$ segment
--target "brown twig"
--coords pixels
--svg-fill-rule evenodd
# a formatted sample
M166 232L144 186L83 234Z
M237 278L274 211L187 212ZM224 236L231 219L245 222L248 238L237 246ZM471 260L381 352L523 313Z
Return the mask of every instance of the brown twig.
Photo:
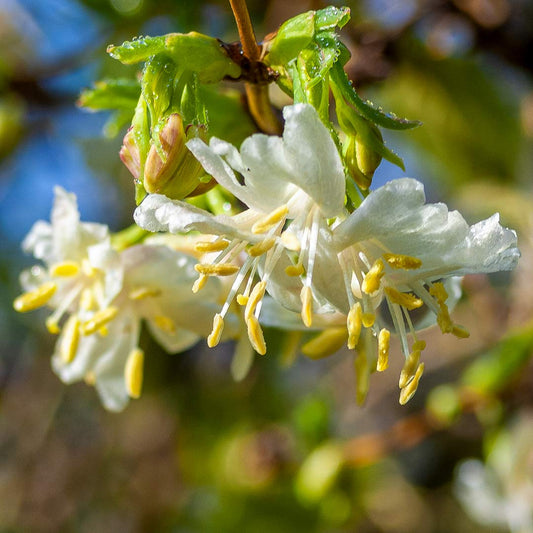
M271 107L268 95L268 86L264 84L257 84L245 83L248 104L251 115L254 120L260 129L266 133L275 134L281 133L281 125ZM229 0L236 21L244 55L253 63L258 62L261 54L261 49L257 43L245 0Z

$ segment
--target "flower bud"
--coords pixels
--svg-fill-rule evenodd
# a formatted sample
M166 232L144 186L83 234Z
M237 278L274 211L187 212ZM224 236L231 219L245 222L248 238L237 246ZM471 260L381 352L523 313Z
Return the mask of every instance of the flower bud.
M141 161L141 154L132 129L127 131L120 153L121 159L137 181L141 180L145 190L149 193L156 193L163 194L172 199L182 199L192 194L200 194L210 189L215 183L205 183L199 180L205 173L201 165L185 145L189 138L197 136L203 137L203 128L194 126L184 128L181 116L177 113L173 113L166 118L161 127L155 134L159 140L159 146L152 142L143 167Z
M344 146L343 153L347 167L353 179L360 188L366 190L370 187L373 175L375 171L381 162L382 156L373 149L368 143L364 141L362 135L355 133L348 136ZM381 134L378 128L369 124L370 128L368 134L376 137L376 142L383 143Z
M133 127L130 127L127 132L123 140L123 144L119 153L120 158L125 165L136 180L140 180L141 167L140 152L135 140L133 129Z

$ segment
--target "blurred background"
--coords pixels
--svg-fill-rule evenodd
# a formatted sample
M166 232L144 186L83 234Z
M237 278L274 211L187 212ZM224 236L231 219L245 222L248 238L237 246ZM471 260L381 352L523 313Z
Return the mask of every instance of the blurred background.
M464 295L453 316L472 332L469 341L446 337L433 330L424 331L426 371L416 396L406 407L399 407L397 381L402 362L396 345L391 352L391 369L373 377L366 406L356 406L352 355L343 351L321 362L299 357L288 365L278 333L269 331L269 356L257 359L251 374L240 384L230 378L231 344L213 352L202 344L187 353L170 356L143 337L146 358L144 395L119 415L104 411L93 389L81 384L65 387L51 371L49 360L54 343L38 313L15 315L11 302L20 290L17 275L34 261L20 252L20 242L37 218L48 220L55 183L77 194L83 220L107 223L114 232L129 225L134 205L132 179L117 157L122 135L105 130L106 113L90 113L75 106L80 91L102 77L135 77L137 68L123 66L106 55L106 46L143 35L196 30L229 41L238 39L228 2L197 0L0 0L0 443L0 532L247 532L366 533L533 532L533 374L530 359L533 348L533 197L531 192L533 169L533 3L529 0L347 0L353 15L342 36L353 54L347 70L363 96L398 114L425 123L411 132L387 135L387 144L404 157L408 175L425 182L429 199L460 209L470 224L499 210L503 224L518 230L522 259L516 272L465 278ZM326 6L319 1L248 1L258 37L275 30L287 17ZM376 174L375 186L405 173L383 162Z

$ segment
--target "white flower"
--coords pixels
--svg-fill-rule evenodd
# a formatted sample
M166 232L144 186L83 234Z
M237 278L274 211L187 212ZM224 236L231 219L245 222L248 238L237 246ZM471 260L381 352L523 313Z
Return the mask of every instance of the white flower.
M237 275L229 295L220 313L215 316L213 331L207 342L212 346L216 345L223 326L223 319L235 297L240 304L246 305L245 318L251 343L259 353L265 353L266 348L258 319L265 290L289 309L300 310L304 323L310 326L313 311L319 311L320 288L315 292L314 276L323 280L324 276L316 272L315 266L321 255L330 232L327 220L344 214L345 176L339 154L328 130L322 123L315 109L309 105L299 104L284 108L285 126L283 138L256 134L243 141L240 151L226 142L213 138L208 146L197 138L186 144L206 170L220 184L249 207L246 211L233 217L211 215L184 202L174 201L159 195L149 195L135 212L135 220L142 227L151 231L167 231L178 233L194 230L220 236L202 247L203 251L220 251L212 263L197 265L200 276L194 290L199 289L209 275ZM235 264L243 250L248 254L241 265ZM262 280L251 287L256 272ZM234 171L242 176L241 183Z
M456 277L471 273L486 273L514 269L519 257L516 233L500 226L498 214L469 227L459 212L448 210L445 204L426 204L423 185L414 179L402 178L391 182L371 193L353 213L333 230L333 242L338 251L338 264L331 260L328 269L336 280L342 272L348 306L338 310L347 314L348 346L356 347L363 327L372 332L367 341L374 339L378 353L377 370L384 370L387 365L390 332L381 326L377 311L382 302L386 302L395 330L400 337L406 362L400 378L401 403L405 403L414 393L423 370L423 363L419 363L420 354L425 344L417 339L410 312L425 306L433 313L441 330L462 337L468 336L468 331L452 322L449 313L449 305L458 297ZM414 342L409 346L409 334Z
M64 382L69 383L83 379L95 385L106 408L117 411L123 408L131 397L138 397L141 391L144 355L137 345L143 318L156 339L168 352L177 352L188 348L210 331L211 316L215 311L221 288L217 280L210 280L201 297L190 292L189 288L196 275L194 257L160 245L137 245L118 253L111 246L107 226L80 222L75 196L57 188L50 224L41 221L36 223L23 243L24 249L44 261L45 267L36 266L22 274L21 280L26 292L15 300L14 309L23 312L47 305L55 310L47 320L48 330L59 335L52 361L54 370ZM234 319L226 333L235 334L238 328Z

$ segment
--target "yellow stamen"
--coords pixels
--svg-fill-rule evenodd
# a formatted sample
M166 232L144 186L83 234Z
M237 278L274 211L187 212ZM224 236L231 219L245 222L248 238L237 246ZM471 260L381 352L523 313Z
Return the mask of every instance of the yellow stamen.
M199 292L206 284L209 277L205 274L201 274L198 278L194 283L192 287L192 292L195 293Z
M96 312L91 319L88 320L81 325L81 330L84 335L88 335L92 334L113 320L116 316L118 312L118 308L112 306Z
M242 294L238 294L236 298L238 304L242 306L248 305L247 304L249 300L249 296L246 296Z
M306 272L305 271L303 264L300 262L294 265L290 265L285 268L285 273L289 276L293 277L297 277L302 275Z
M372 313L363 313L362 318L362 323L365 328L369 328L373 326L376 318L374 314Z
M418 340L413 343L412 348L413 351L421 351L425 349L426 347L426 342L423 340Z
M384 264L382 259L377 259L374 263L370 269L365 276L361 287L363 292L367 294L372 294L378 290L380 286L381 278L385 275L384 268Z
M252 314L247 321L249 339L255 351L262 355L266 354L266 345L261 327L257 318Z
M455 336L459 338L468 338L470 335L469 331L465 328L459 325L454 324L451 333Z
M221 264L195 264L195 270L201 274L210 275L223 276L227 276L232 275L239 271L240 267L236 265L225 263Z
M79 272L80 268L79 264L75 262L71 261L67 261L60 263L56 264L50 267L50 275L54 276L67 277L75 275Z
M422 261L415 257L404 255L399 254L385 253L383 256L385 260L391 268L398 269L411 270L420 268L422 265Z
M80 307L84 310L89 311L95 309L96 303L94 292L90 288L86 288L81 292L80 303Z
M362 325L362 316L363 316L361 304L358 302L351 306L351 308L348 314L347 319L348 340L347 345L349 349L355 349L359 341Z
M98 334L102 337L106 337L109 333L109 331L106 325L104 325L98 329Z
M347 339L347 333L346 328L342 327L336 328L329 328L323 331L301 347L301 352L308 357L312 359L319 359L330 356L339 350L343 346Z
M126 362L124 373L125 381L128 394L131 398L139 398L141 394L143 381L144 352L140 348L136 348L131 351Z
M55 335L59 334L61 330L57 321L53 316L51 316L46 319L45 323L47 328L50 333Z
M310 327L312 324L312 317L313 297L311 288L308 286L303 286L300 294L300 298L302 303L301 317L303 322L306 327Z
M206 253L218 251L221 251L227 248L230 242L223 240L217 240L209 242L205 241L200 241L196 243L194 247L196 252Z
M444 286L441 282L437 282L432 284L429 290L430 294L440 303L445 303L448 297L447 291L446 290Z
M421 352L419 350L415 350L408 356L402 369L399 380L399 387L402 389L407 385L412 378L419 363L420 359Z
M387 296L392 303L397 304L409 310L413 310L419 308L423 305L423 301L421 299L410 293L401 292L396 289L392 287L387 287L384 289Z
M405 405L414 395L418 387L419 382L422 375L424 371L424 363L421 363L418 367L416 372L413 378L406 387L403 388L400 393L400 397L399 402L401 405Z
M211 333L207 338L207 343L210 348L215 347L219 343L224 326L224 321L222 316L218 313L214 315L213 325L213 329Z
M71 315L64 326L59 353L64 364L72 362L75 356L79 342L80 334L79 328L80 322L76 315Z
M255 311L256 307L263 297L265 293L266 287L266 281L261 281L256 284L251 292L247 302L244 315L246 321L252 316Z
M154 319L156 326L163 331L171 335L175 334L176 330L176 325L173 320L169 317L164 315L157 315Z
M391 333L385 328L380 330L378 337L378 352L377 371L381 372L388 368L388 362L390 343L390 339Z
M297 236L293 233L289 231L286 231L282 233L280 238L282 242L286 249L291 251L298 252L301 250L301 245L300 241Z
M14 309L19 312L28 312L43 306L52 298L57 289L57 285L53 282L46 282L35 290L24 293L15 299L13 305Z
M141 300L150 297L156 297L160 295L162 290L153 288L145 287L139 287L132 290L128 295L131 300Z
M267 231L273 226L277 224L287 215L289 210L286 204L278 208L259 220L255 223L253 225L251 229L252 233L256 234L263 233Z
M275 244L276 240L273 238L268 238L248 248L247 253L252 257L257 257L262 255L271 249Z
M84 379L85 383L90 386L94 386L96 382L96 376L94 372L92 371L90 371L85 374Z

